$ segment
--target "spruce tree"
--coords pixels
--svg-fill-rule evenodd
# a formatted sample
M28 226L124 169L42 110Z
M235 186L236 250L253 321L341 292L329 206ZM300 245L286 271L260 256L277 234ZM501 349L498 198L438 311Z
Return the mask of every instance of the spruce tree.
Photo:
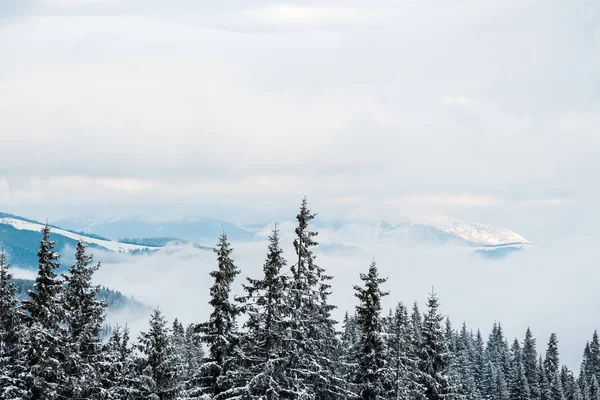
M91 281L94 273L99 268L101 264L91 265L93 257L86 255L85 243L81 240L77 243L75 262L69 269L69 274L64 277L66 284L63 302L65 314L65 337L66 359L64 364L65 376L61 390L61 396L71 398L87 398L99 393L101 385L100 369L99 365L102 361L102 342L101 335L104 319L106 303L97 299L97 295L100 290L100 286L93 286Z
M64 314L61 304L61 295L62 283L58 278L55 271L60 267L59 254L54 251L55 242L50 239L50 227L46 224L42 230L42 238L38 252L39 264L38 274L34 284L34 290L28 293L29 298L22 303L27 332L25 336L24 359L24 369L21 374L25 381L27 393L24 397L28 399L42 399L53 400L58 398L65 378L63 366L66 359L63 330L61 326Z
M118 325L113 328L111 335L103 348L104 359L101 365L102 395L110 399L135 399L140 398L143 396L138 389L139 378L139 374L136 370L135 360L133 356L132 348L129 344L129 330L127 326L123 328Z
M233 251L225 233L220 236L218 245L214 251L217 255L218 265L217 269L211 272L210 276L215 279L210 291L211 298L209 303L212 308L208 321L198 325L197 330L201 335L202 341L208 345L209 352L205 361L200 367L194 380L201 394L218 395L235 386L233 373L238 360L235 359L239 342L236 321L236 317L242 312L239 306L231 297L231 287L235 278L240 272L235 265L231 255Z
M526 376L520 345L517 339L515 339L511 348L511 370L510 383L509 387L511 400L531 400L529 387Z
M558 341L557 337L555 333L551 333L549 340L545 358L543 363L545 371L549 379L552 379L559 371L560 365L558 347Z
M148 332L141 332L138 340L137 349L141 354L137 361L136 367L140 377L137 388L143 398L161 400L173 400L177 398L179 390L177 378L177 360L174 348L171 342L171 336L165 319L159 309L155 309L151 316L149 324L150 326Z
M268 253L263 268L263 277L259 279L246 278L248 283L243 287L247 295L242 298L248 318L245 324L247 332L243 340L243 352L248 376L245 381L245 391L247 398L254 399L278 399L285 396L286 392L283 371L286 359L285 345L286 321L290 314L289 306L284 302L289 278L282 273L282 269L286 264L279 242L279 231L275 228L269 238Z
M540 385L539 383L540 379L537 361L538 356L536 346L536 340L533 336L530 328L527 328L523 345L522 354L523 352L523 364L525 372L525 376L529 386L532 400L539 400L541 395L540 390Z
M383 334L383 323L381 315L381 298L389 294L380 289L380 285L386 282L388 278L380 278L375 261L373 261L369 268L368 274L361 274L360 278L364 283L364 287L356 285L354 287L359 303L356 308L357 316L357 324L360 330L360 334L355 356L357 367L355 380L358 390L359 397L363 400L379 400L385 398L385 378L390 375L390 368L386 366L386 352Z
M452 361L452 355L449 350L444 335L444 331L441 324L444 318L438 311L439 303L436 295L433 292L428 299L428 310L424 317L421 333L422 337L419 352L419 360L420 380L425 389L425 395L428 400L440 400L457 396L457 391L452 382L451 378L448 374L448 368Z
M398 400L413 400L423 398L423 388L418 382L418 359L413 344L413 332L406 307L402 303L398 303L392 316L390 327L387 339L387 358L392 370L393 381L391 385L391 394L387 397Z
M316 217L308 208L306 198L304 198L297 218L298 224L295 230L296 236L294 243L297 261L291 268L292 276L288 291L291 314L287 328L286 344L288 357L286 370L287 390L292 397L314 399L344 398L346 394L344 384L338 374L340 369L337 358L339 342L336 336L335 323L331 316L331 312L335 307L328 302L331 276L327 275L324 268L316 264L312 248L318 244L314 239L318 232L309 231L309 223Z
M598 334L596 329L593 334L592 340L589 347L589 379L591 379L592 375L595 375L598 380L600 377L600 342Z
M21 338L22 332L21 319L17 308L18 306L15 297L17 289L12 279L12 275L9 271L10 266L6 261L6 256L3 249L0 254L0 398L7 399L19 399L24 396L22 380L18 378L21 352Z

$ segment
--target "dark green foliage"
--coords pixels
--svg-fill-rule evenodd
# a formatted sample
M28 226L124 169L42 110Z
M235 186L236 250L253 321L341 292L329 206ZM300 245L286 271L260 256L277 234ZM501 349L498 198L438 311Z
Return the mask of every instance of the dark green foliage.
M25 381L27 393L26 398L38 399L42 398L50 400L57 399L61 390L60 386L64 379L64 371L63 367L66 356L63 330L60 324L64 316L60 298L62 285L55 272L60 267L59 254L54 251L55 242L50 240L50 227L46 225L42 231L42 238L38 252L39 262L39 270L34 286L35 291L29 291L29 299L24 301L22 306L27 330L24 349L25 353L22 375Z
M136 367L138 377L133 386L139 393L143 399L172 400L177 398L179 390L177 375L177 356L172 344L169 330L166 321L159 310L155 309L151 315L149 331L141 333L138 339L137 349L142 354L137 358Z
M381 315L381 298L389 293L380 290L380 285L386 282L388 278L380 278L375 261L373 261L369 268L368 274L361 274L360 278L364 283L364 287L355 285L355 295L360 301L356 308L356 323L359 329L359 335L355 357L357 365L355 380L360 398L364 400L376 400L383 399L386 393L385 384L393 373L386 361L386 350L383 335L383 323Z
M100 369L99 365L102 361L102 345L101 336L105 313L106 303L96 298L101 287L92 285L92 277L101 264L91 265L93 257L86 255L86 245L79 240L76 251L76 261L69 270L69 274L64 277L66 283L64 291L63 302L64 313L66 361L63 365L65 376L61 390L61 396L71 398L86 398L100 393L101 379L98 373Z

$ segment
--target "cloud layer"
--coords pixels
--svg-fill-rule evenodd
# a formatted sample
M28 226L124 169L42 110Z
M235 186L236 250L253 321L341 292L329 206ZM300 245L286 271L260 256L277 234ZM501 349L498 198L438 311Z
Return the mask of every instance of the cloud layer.
M507 204L560 205L598 192L587 184L599 166L593 151L600 146L600 137L595 131L599 117L595 87L600 79L597 3L554 2L543 6L533 1L402 2L316 1L303 3L243 2L225 8L217 2L164 1L70 1L44 0L16 8L4 6L0 44L4 62L0 66L0 124L3 152L0 168L1 204L15 207L26 204L128 203L144 206L197 202L209 198L216 203L259 205L294 200L307 193L327 204L349 198L362 199L361 203L345 207L345 214L360 213L370 202L385 200L384 213L423 207L444 213L457 207L503 206Z

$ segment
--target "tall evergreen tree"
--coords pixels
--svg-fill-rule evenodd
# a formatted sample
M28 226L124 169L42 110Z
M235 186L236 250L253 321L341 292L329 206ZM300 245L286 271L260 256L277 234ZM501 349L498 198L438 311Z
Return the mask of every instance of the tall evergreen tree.
M93 257L86 255L85 243L81 240L77 243L75 262L69 269L69 274L65 276L66 285L63 302L65 313L65 337L66 359L64 364L65 376L61 390L61 396L71 398L87 398L100 392L101 383L100 370L99 366L102 361L102 342L101 335L104 319L106 303L96 298L100 288L99 286L93 286L91 281L94 273L99 268L101 264L91 265Z
M316 217L308 208L306 198L304 198L297 218L298 224L295 230L296 236L294 245L298 261L291 267L292 277L288 292L290 306L292 310L288 326L287 347L289 356L287 361L286 378L289 384L288 391L292 397L318 399L342 398L347 395L343 382L338 375L339 367L337 357L339 344L336 336L335 323L331 316L331 312L335 307L328 302L331 276L327 275L324 268L316 264L312 248L318 244L314 239L318 232L309 231L309 223Z
M526 376L520 345L517 339L515 339L511 348L511 374L509 387L511 400L531 400L529 387Z
M152 314L149 322L150 326L148 332L141 332L138 341L137 348L141 355L138 359L137 364L137 369L140 377L137 387L142 397L146 399L167 400L173 400L177 398L179 390L177 379L177 360L174 348L171 342L171 338L167 323L159 309L155 309Z
M129 343L129 330L127 326L123 328L117 324L113 329L107 342L103 348L104 359L101 365L102 395L110 399L135 399L140 398L143 396L138 389L139 375L135 368L136 367L132 349Z
M391 395L387 397L398 400L413 400L423 398L423 388L418 382L418 359L413 346L413 332L406 307L402 303L398 303L392 316L387 339L387 358L392 370L393 381L391 385Z
M239 306L231 297L231 287L235 278L240 272L235 265L231 255L233 251L225 233L223 233L215 250L218 261L218 268L209 274L214 279L214 283L210 290L210 303L212 310L208 321L198 325L197 330L201 333L203 342L207 344L209 352L206 361L199 369L195 380L201 394L217 395L231 389L235 384L232 372L238 360L234 359L239 341L236 323L236 317L242 312Z
M34 284L34 290L28 293L29 299L25 300L22 305L27 331L24 350L24 369L21 376L25 379L27 393L25 399L43 399L52 400L57 399L65 379L63 366L66 358L63 332L61 325L64 315L63 309L61 305L61 295L62 283L58 278L55 271L60 267L59 254L54 251L55 242L50 239L50 227L46 224L42 230L42 238L38 252L39 262L38 274Z
M425 395L428 400L438 400L452 398L456 397L457 391L453 384L451 377L448 374L448 368L452 361L452 355L449 350L444 335L444 331L441 325L444 318L438 311L439 303L436 295L433 292L428 299L428 310L424 317L421 334L422 338L421 346L419 350L419 366L421 383L425 389Z
M540 390L540 385L539 383L540 379L537 361L538 356L536 346L536 340L533 336L530 328L527 328L523 345L522 354L523 352L523 364L525 372L525 376L529 386L532 400L539 400L541 395Z
M289 278L281 272L286 263L279 241L279 231L275 228L269 238L268 254L263 267L263 277L259 279L247 278L247 285L243 286L247 294L243 299L248 317L246 324L247 332L244 338L243 343L244 357L249 376L246 380L244 392L248 398L263 399L278 399L286 396L286 387L283 374L286 358L285 346L286 322L290 314L289 306L284 302Z
M560 365L558 347L558 341L557 337L555 333L551 333L548 344L544 361L544 368L547 375L550 380L559 372Z
M7 399L19 399L24 396L23 387L23 383L18 377L21 348L21 342L20 337L22 333L21 319L17 309L17 302L15 298L17 289L12 279L12 275L9 270L9 265L6 261L6 256L3 249L0 254L0 398Z
M380 289L380 285L386 282L388 278L380 278L375 261L373 261L369 268L368 274L361 274L360 278L364 283L364 287L354 285L359 304L356 308L357 316L357 324L361 330L358 342L356 355L357 367L355 382L358 388L358 395L363 400L379 400L385 398L385 378L390 375L390 368L386 366L386 352L383 334L383 323L381 313L381 298L389 294Z

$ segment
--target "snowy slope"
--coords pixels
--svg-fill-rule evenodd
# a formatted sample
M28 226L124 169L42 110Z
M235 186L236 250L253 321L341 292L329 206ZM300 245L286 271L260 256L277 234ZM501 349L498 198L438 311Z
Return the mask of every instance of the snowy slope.
M58 228L52 228L53 233L75 240L82 239L85 243L97 245L111 251L126 253L136 250L144 250L149 249L149 247L131 244L122 243L114 241L104 240L89 237ZM21 230L34 231L39 232L43 228L42 224L22 220L14 218L5 217L0 219L0 224L10 225L16 229Z
M503 228L476 223L457 220L448 225L440 226L439 229L472 243L484 245L503 245L517 243L530 244L530 242L522 236L513 231Z

